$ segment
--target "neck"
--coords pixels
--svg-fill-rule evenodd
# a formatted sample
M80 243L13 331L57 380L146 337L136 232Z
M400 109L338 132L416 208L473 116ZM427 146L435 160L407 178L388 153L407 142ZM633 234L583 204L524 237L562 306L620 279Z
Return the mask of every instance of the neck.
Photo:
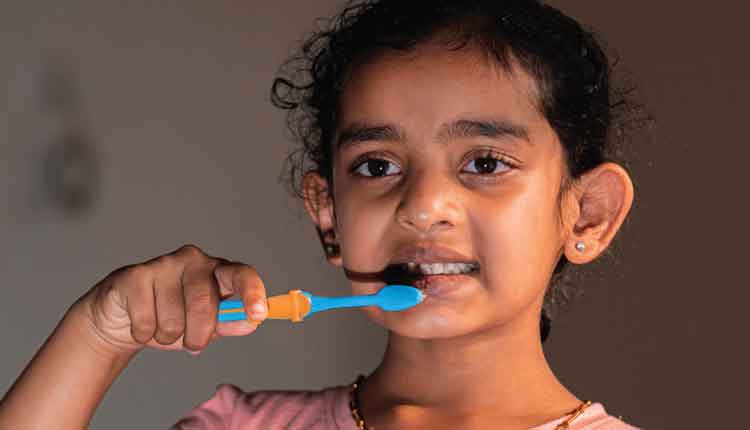
M493 415L496 421L500 415L511 420L551 420L562 416L582 403L561 384L550 369L543 352L537 322L520 324L524 327L498 326L466 336L447 339L417 339L403 337L391 332L383 361L362 385L360 393L361 407L369 426L374 421L384 422L386 416L392 419L427 420L428 416L445 420L451 417Z

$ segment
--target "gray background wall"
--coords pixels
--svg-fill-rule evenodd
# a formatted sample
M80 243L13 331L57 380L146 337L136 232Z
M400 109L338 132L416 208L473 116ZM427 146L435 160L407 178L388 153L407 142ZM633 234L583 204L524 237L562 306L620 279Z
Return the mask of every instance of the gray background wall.
M5 392L72 302L112 269L171 251L185 243L196 243L210 253L255 264L272 294L303 287L324 294L342 294L347 288L343 276L324 264L315 233L298 206L277 183L277 174L290 145L281 114L268 102L268 89L277 68L311 27L314 17L328 15L339 1L108 1L72 0L67 2L4 0L0 4L0 362L0 392ZM585 279L585 296L555 323L546 353L559 376L578 396L603 402L610 412L644 428L718 428L744 422L739 381L747 380L743 309L748 296L743 260L747 253L746 173L747 135L744 104L748 96L747 60L743 55L747 31L735 2L709 10L684 2L591 2L569 0L553 3L598 29L634 73L658 125L650 137L637 141L631 173L636 180L636 201L628 228L619 238L616 263L594 263L598 275ZM250 337L221 340L199 356L146 350L129 366L109 392L93 421L92 429L166 428L186 410L210 396L218 382L231 382L247 390L273 388L311 389L346 383L377 365L385 343L384 333L355 310L321 314L301 325L271 322ZM42 72L56 66L68 71L78 90L80 114L76 116L95 145L101 170L98 197L89 213L68 217L48 201L41 181L43 157L60 138L61 116L46 108L40 88Z

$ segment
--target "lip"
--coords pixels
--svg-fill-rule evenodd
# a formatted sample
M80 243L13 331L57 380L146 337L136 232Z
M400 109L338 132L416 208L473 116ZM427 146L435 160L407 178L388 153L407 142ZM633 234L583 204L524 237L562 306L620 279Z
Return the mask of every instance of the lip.
M428 275L421 277L414 282L414 286L425 292L426 300L432 298L438 298L452 295L458 292L465 291L468 287L467 283L470 283L477 278L475 273L469 274Z

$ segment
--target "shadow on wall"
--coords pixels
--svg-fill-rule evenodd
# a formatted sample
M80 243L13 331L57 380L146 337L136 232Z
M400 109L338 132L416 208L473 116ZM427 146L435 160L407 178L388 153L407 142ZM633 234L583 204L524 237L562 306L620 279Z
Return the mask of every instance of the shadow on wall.
M47 59L41 61L30 74L29 91L31 112L27 112L34 120L28 125L31 130L16 136L11 143L18 146L22 154L32 154L27 165L34 179L33 188L27 191L33 195L26 196L37 210L53 210L68 218L83 216L93 209L100 191L100 162L94 142L87 129L80 104L80 95L75 76L70 67L63 67L64 61Z

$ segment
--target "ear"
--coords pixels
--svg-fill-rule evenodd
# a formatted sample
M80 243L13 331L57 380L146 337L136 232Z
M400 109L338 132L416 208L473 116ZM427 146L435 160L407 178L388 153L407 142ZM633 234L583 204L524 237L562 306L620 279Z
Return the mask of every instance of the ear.
M634 194L633 185L627 172L618 164L607 162L582 175L573 187L568 202L566 225L568 237L565 244L565 254L568 260L575 264L584 264L593 260L607 248L624 221L632 205ZM580 242L586 246L583 251L577 250L575 245Z
M342 262L339 243L336 234L336 227L333 200L326 180L316 172L307 172L302 179L302 191L304 203L307 212L316 227L326 259L332 264L336 266L342 266Z

